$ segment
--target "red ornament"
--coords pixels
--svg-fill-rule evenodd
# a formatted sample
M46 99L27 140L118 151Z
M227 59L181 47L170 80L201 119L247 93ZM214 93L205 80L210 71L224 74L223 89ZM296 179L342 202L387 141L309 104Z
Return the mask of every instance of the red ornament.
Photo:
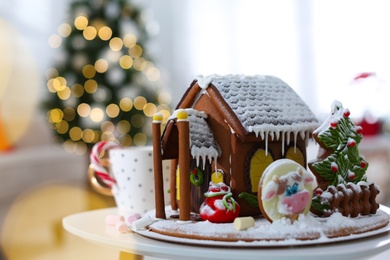
M348 173L348 177L351 181L352 180L355 178L355 173L351 172Z
M320 188L319 188L315 190L315 195L318 196L322 194L323 192L324 191Z
M345 109L343 115L345 118L349 117L350 116L350 112L349 109Z
M336 129L338 124L338 120L334 120L330 122L330 126L334 129Z
M361 160L360 165L362 168L366 168L367 164L366 161L362 161Z
M358 134L362 134L363 132L363 128L360 126L356 126L356 128L355 128Z
M335 173L338 172L338 165L336 163L332 163L331 166L331 171Z
M356 141L355 140L350 138L347 143L348 147L352 147L356 146Z

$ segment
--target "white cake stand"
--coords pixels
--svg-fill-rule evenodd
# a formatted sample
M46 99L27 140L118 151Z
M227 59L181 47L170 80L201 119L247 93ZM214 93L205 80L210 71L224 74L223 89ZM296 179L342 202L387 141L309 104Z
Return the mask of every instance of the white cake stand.
M117 208L110 208L106 209L90 211L75 214L68 216L63 219L63 226L68 232L97 244L140 256L148 256L161 258L194 260L205 259L270 259L307 259L326 260L333 259L367 259L390 249L390 235L389 231L360 239L346 240L342 242L303 246L292 247L254 248L239 248L194 246L161 241L144 237L138 234L130 232L123 234L118 233L113 227L106 226L104 220L107 215L112 214L117 214ZM390 212L389 208L381 206L382 211Z

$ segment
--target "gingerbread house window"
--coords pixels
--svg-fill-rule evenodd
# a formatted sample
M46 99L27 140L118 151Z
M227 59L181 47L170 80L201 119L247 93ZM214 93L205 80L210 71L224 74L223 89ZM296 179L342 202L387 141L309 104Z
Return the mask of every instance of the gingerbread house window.
M306 166L305 156L300 148L295 146L292 146L288 148L286 153L285 158L290 159L300 164L304 167Z
M258 149L255 153L251 159L250 166L251 191L253 192L257 192L258 186L258 184L262 175L264 171L267 167L269 165L274 161L273 156L269 153L268 153L263 149Z
M271 164L275 159L273 153L265 149L262 144L256 144L248 154L246 159L245 180L246 190L249 192L256 193L258 188L258 184L263 173L267 166Z

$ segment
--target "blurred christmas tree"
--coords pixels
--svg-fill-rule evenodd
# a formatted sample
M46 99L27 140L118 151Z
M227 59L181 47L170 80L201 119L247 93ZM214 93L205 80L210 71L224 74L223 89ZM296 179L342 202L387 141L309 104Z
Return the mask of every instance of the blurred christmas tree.
M147 22L141 10L137 7L125 0L76 0L70 4L70 23L64 23L59 26L57 35L52 35L49 40L50 47L60 48L61 52L54 68L50 69L47 74L48 81L47 85L50 92L49 98L45 103L47 111L47 119L67 150L83 153L94 144L102 140L109 140L117 142L124 146L148 144L151 121L154 113L158 111L162 112L166 120L169 116L169 109L170 95L157 88L160 72L150 60L144 47L148 39Z

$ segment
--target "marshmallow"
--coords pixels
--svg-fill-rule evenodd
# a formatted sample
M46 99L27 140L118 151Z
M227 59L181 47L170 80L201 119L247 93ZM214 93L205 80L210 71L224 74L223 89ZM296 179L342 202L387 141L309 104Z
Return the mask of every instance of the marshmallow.
M124 221L124 217L120 215L108 215L105 217L105 221L106 225L115 226L117 222L122 221Z
M121 233L125 233L129 230L128 226L123 222L125 221L118 221L115 225L117 231Z
M136 213L129 215L129 216L127 220L127 223L130 224L131 224L135 221L141 218L141 215L137 213Z
M239 231L241 230L245 230L251 227L254 227L255 225L255 221L253 217L239 217L235 219L233 224L235 229Z

